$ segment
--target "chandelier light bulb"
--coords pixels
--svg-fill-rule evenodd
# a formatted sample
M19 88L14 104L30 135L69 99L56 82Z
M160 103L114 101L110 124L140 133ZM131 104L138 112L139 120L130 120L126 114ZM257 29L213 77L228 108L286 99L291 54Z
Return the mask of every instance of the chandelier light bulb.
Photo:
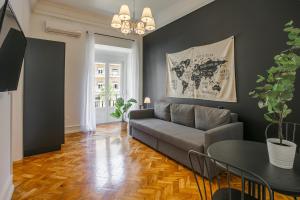
M124 21L122 24L121 28L121 32L125 34L129 34L131 32L131 28L130 23L129 21Z
M133 16L133 19L131 21L129 6L125 4L123 4L120 8L119 14L114 14L111 23L111 27L118 29L124 34L128 34L133 33L139 35L143 35L148 31L152 31L156 29L155 24L154 18L153 18L151 9L149 7L145 7L143 10L141 18L138 22ZM135 10L133 6L134 11L133 15L134 17L135 12Z
M124 21L129 20L131 19L130 15L130 11L128 5L124 5L126 4L122 5L120 9L119 16L120 20Z
M116 13L113 17L111 25L113 28L118 28L116 29L121 28L122 24L121 26L121 21L118 15Z
M141 35L145 34L145 30L144 23L142 22L138 22L136 26L135 32L140 35Z
M149 31L151 31L155 30L156 26L155 28L156 24L155 26L155 20L153 19L149 21L146 23L145 29Z
M151 10L149 7L145 7L143 10L142 17L141 18L142 22L146 23L152 20L153 20L153 18Z

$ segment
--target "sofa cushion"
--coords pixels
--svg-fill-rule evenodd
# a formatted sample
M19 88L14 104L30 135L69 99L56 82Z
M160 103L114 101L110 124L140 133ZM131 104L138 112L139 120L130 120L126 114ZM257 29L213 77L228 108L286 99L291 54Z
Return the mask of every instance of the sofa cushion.
M197 150L202 152L204 148L203 146L205 142L204 139L205 135L203 131L193 128L188 127L170 122L158 119L152 118L142 119L130 120L130 124L131 126L163 141L173 145L177 147L186 151L192 149Z
M195 127L198 129L206 131L207 130L223 125L230 123L231 118L230 111L226 109L221 109L208 107L200 106L195 106Z
M195 118L194 109L194 105L180 104L172 104L170 109L171 111L171 121L175 123L190 127L195 127Z
M155 118L156 118L164 120L169 121L171 120L170 111L170 103L164 102L156 102L154 105L154 114Z

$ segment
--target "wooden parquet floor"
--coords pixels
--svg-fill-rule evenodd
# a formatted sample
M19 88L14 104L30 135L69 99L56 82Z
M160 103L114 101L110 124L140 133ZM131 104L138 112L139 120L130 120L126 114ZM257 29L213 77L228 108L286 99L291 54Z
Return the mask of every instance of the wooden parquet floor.
M21 161L16 162L13 166L15 191L14 190L13 199L18 200L26 199L35 200L125 200L193 200L200 199L193 176L191 171L148 147L138 141L127 136L127 127L117 122L116 124L111 124L98 126L97 133L76 133L66 135L66 142L61 151L54 152L28 157ZM277 195L275 199L292 199L287 197ZM239 188L238 179L233 180Z

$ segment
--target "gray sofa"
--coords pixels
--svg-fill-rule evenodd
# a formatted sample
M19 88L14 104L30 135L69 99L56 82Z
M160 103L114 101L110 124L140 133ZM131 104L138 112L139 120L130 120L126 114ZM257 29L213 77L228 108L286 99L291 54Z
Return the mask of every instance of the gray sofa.
M134 138L142 142L182 164L190 168L188 157L188 151L192 149L204 153L206 153L208 146L219 141L233 139L243 139L243 123L238 121L238 116L225 109L212 108L195 105L177 104L172 104L164 102L159 102L154 104L154 109L138 110L131 111L129 114L129 134Z

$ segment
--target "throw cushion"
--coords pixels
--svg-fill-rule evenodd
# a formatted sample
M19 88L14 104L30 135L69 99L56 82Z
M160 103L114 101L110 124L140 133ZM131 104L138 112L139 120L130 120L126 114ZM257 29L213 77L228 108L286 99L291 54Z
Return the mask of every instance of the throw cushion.
M230 123L231 118L230 113L231 113L229 110L225 109L221 109L208 107L200 106L195 106L195 127L198 129L206 131L207 130L223 125Z
M190 127L195 127L195 118L194 109L194 105L180 104L172 104L171 107L171 121L175 123L176 123Z
M164 102L156 102L154 105L154 114L155 118L161 119L166 121L170 121L171 120L170 113L170 103Z

